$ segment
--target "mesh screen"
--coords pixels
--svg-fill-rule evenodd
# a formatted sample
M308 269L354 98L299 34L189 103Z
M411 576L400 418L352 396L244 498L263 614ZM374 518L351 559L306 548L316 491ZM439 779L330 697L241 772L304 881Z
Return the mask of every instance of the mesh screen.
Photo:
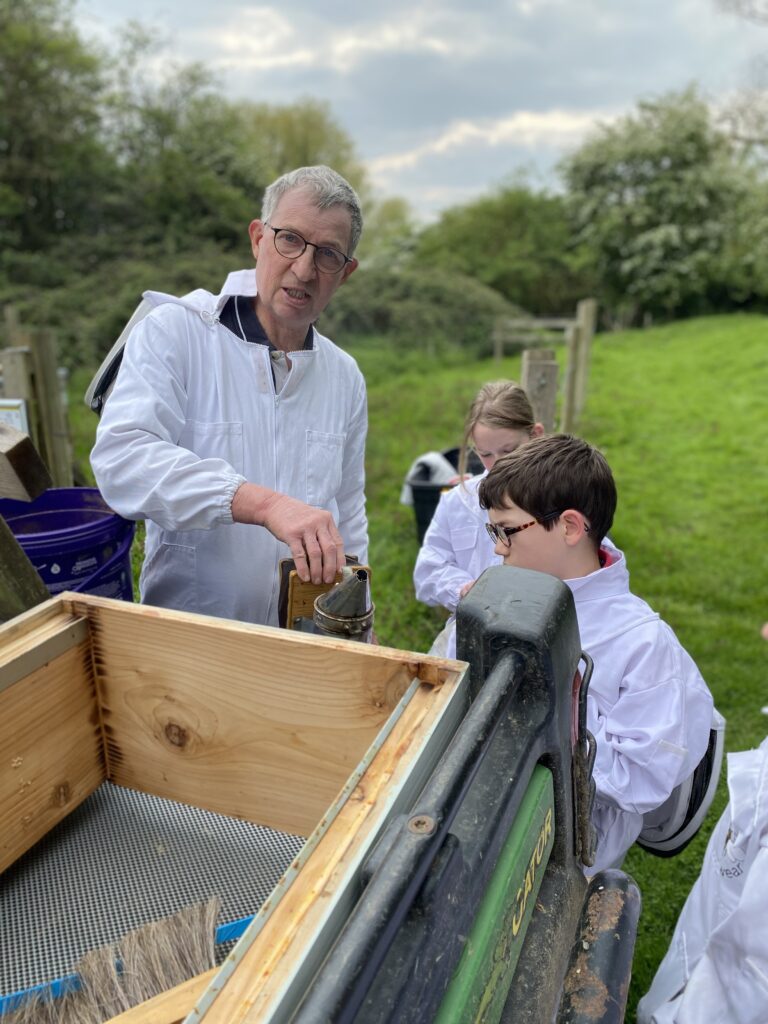
M218 895L223 903L219 924L239 919L256 912L303 845L305 839L106 783L0 877L0 997L70 974L84 953L115 941L134 928L171 915L190 904Z

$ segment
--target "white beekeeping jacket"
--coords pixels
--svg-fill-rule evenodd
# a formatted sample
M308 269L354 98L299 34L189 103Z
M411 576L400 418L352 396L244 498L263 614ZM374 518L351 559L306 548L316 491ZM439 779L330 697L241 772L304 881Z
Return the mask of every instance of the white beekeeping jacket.
M199 290L181 299L158 293L145 293L156 308L135 327L127 342L118 378L101 417L91 458L96 481L108 504L125 517L147 520L145 559L140 582L141 598L146 603L264 624L277 624L278 562L291 551L262 527L232 523L231 501L240 484L250 481L329 511L337 522L347 553L367 561L367 525L364 494L364 453L367 424L365 383L354 360L315 330L312 349L291 353L291 371L278 394L274 386L268 347L243 341L219 323L218 316L230 294L255 294L255 273L243 270L230 275L220 296Z
M768 737L758 749L727 754L729 802L709 840L700 874L683 908L668 951L659 968L650 989L638 1006L638 1024L764 1024L768 1019Z
M645 813L662 805L675 787L690 775L706 751L713 719L713 699L697 668L668 625L645 602L630 592L628 571L623 553L607 540L602 544L605 566L586 576L564 581L572 591L582 647L595 662L587 700L587 726L598 742L593 774L597 792L592 816L598 841L595 865L588 869L590 873L618 864L640 834ZM456 657L455 630L450 630L444 649L447 657Z
M494 554L494 544L484 527L489 515L479 507L477 492L480 483L487 474L482 473L442 494L426 532L416 562L413 577L417 599L431 606L442 606L455 614L460 588L468 582L476 580L487 567L501 564L502 558Z

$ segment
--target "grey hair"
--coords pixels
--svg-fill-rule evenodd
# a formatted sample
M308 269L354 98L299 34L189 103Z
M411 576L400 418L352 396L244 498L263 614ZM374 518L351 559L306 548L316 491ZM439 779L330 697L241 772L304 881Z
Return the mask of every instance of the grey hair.
M266 188L262 202L261 220L266 223L270 221L282 196L289 191L296 189L304 189L312 192L316 206L322 210L337 205L342 205L349 211L351 218L351 235L348 256L353 254L361 236L363 225L362 211L359 197L350 184L338 173L326 165L318 165L295 169L282 175Z

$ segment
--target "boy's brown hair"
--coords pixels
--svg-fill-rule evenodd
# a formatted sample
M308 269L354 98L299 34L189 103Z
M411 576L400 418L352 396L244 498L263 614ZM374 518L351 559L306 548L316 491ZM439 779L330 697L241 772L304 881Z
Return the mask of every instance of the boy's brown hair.
M617 491L611 470L604 456L588 442L568 434L556 434L532 439L498 460L480 484L478 494L482 509L502 509L510 502L531 515L548 530L552 529L563 511L572 508L583 514L590 528L589 536L597 549L611 527L617 503Z

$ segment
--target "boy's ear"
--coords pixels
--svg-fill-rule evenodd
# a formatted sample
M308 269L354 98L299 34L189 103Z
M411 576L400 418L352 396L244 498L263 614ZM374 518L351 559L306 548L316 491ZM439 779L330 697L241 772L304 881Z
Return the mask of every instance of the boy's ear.
M574 509L567 509L560 515L560 523L565 527L565 538L566 544L574 545L587 536L586 521L584 515L580 512Z

